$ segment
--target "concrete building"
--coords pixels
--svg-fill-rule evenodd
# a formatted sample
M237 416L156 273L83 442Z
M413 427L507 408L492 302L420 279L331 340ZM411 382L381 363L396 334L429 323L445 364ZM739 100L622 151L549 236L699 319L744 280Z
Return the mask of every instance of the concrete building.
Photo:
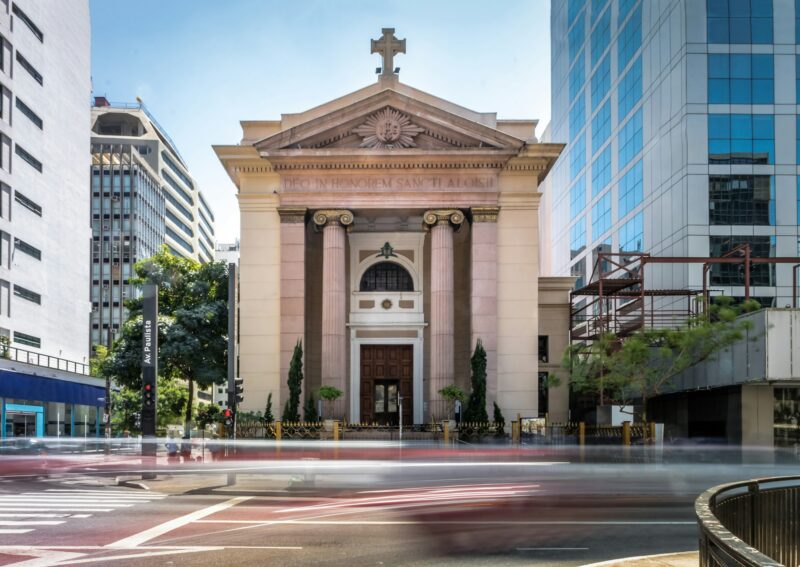
M123 301L136 291L128 283L135 263L154 254L164 242L173 254L206 262L214 260L214 216L176 147L167 134L142 104L111 104L103 97L96 97L92 112L92 161L91 170L92 204L91 208L92 234L91 344L109 344L127 316Z
M551 2L552 104L551 140L569 145L543 188L552 220L543 241L552 241L552 255L543 267L546 273L576 276L578 288L590 280L598 252L646 252L656 256L720 256L740 244L748 243L755 257L798 257L798 197L800 72L800 5L793 0L666 0L655 2L632 0L570 0ZM757 265L750 271L751 296L767 307L785 307L792 302L792 267L788 265ZM647 265L644 278L649 289L702 289L702 264ZM743 298L744 271L733 265L714 265L708 279L712 293ZM737 386L739 395L747 397L750 391ZM713 388L710 382L692 387Z
M351 422L399 422L399 395L403 398L403 423L422 423L449 416L440 390L453 383L469 391L470 356L479 338L487 350L487 397L489 416L495 400L506 416L539 417L538 335L566 334L568 278L543 282L538 272L538 188L563 146L539 143L535 135L536 120L499 120L494 113L476 112L403 84L393 70L392 57L406 47L386 28L381 39L373 42L373 50L383 53L383 69L376 83L301 113L282 115L279 120L243 121L242 143L214 148L238 189L241 222L239 375L244 379L245 409L262 411L269 393L277 414L286 400L289 363L298 338L304 342L306 395L328 384L344 392L332 413ZM549 295L550 311L560 308L562 329L548 329L540 311L540 287Z
M217 243L215 251L215 260L224 262L226 265L231 263L238 264L240 255L240 244L238 238L235 242L229 243Z
M103 383L88 376L90 263L91 228L86 216L91 202L85 176L89 161L89 114L86 103L90 94L90 25L88 1L38 3L32 0L1 0L0 5L0 334L4 339L0 347L0 437L53 435L98 436L104 395Z

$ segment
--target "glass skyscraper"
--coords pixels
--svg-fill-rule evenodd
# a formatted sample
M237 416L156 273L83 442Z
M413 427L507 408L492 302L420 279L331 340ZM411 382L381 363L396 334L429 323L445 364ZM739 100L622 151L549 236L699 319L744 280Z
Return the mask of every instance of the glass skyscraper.
M588 282L598 251L640 251L663 256L720 256L738 244L749 243L754 256L798 256L799 165L800 163L800 0L553 0L551 18L552 66L552 120L546 140L568 144L546 183L544 205L551 218L544 226L543 242L552 246L552 256L543 270L578 277L577 287ZM792 265L758 266L751 271L751 295L765 305L783 307L792 303ZM702 288L702 264L648 265L647 284L650 288ZM744 274L737 265L717 265L710 271L709 284L714 293L743 297Z

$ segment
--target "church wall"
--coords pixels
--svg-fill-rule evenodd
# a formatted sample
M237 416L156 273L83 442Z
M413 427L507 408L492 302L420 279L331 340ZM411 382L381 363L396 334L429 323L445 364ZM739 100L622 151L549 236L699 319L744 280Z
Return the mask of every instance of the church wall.
M269 393L273 393L273 410L279 406L280 330L280 220L277 211L277 196L256 194L265 181L258 178L245 178L242 182L240 199L241 221L240 292L239 326L240 332L239 360L245 395L242 410L263 411Z
M470 275L471 251L471 227L468 221L464 221L461 227L454 235L454 318L455 340L454 349L455 361L454 365L455 375L455 383L467 393L469 393L471 386L470 376L471 372L470 362L471 350L471 279Z
M548 394L548 419L554 423L563 423L569 421L569 387L568 380L561 368L562 357L569 343L570 303L569 294L574 285L575 278L569 277L539 277L539 335L549 337L549 350L547 354L547 362L539 362L539 370L560 378L561 382L558 386L550 388Z
M321 385L321 353L322 331L321 323L322 319L322 242L322 234L317 232L314 227L313 222L308 222L306 228L306 341L305 366L306 396L310 392L315 392L315 399L317 399L316 393Z
M498 368L498 387L497 398L507 420L514 418L518 412L523 416L536 416L538 412L538 211L539 196L536 179L532 174L501 173L500 186L497 242L498 274L498 346L497 350Z

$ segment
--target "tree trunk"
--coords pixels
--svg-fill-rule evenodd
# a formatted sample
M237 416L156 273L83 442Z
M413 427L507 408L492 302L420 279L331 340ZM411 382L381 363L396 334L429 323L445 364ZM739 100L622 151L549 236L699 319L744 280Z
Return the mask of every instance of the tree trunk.
M187 439L190 437L190 433L192 416L193 405L194 389L194 382L192 378L187 380L188 383L189 395L186 409L184 427L184 438Z

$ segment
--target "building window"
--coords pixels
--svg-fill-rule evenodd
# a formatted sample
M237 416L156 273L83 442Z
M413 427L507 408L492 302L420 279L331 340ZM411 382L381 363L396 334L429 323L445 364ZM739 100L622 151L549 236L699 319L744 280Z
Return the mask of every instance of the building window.
M594 154L603 146L610 136L611 132L611 121L610 98L599 110L592 120L592 154Z
M586 228L585 217L583 216L570 228L570 236L571 258L574 258L582 252L586 247Z
M627 164L642 150L643 138L643 130L642 107L621 127L618 135L619 143L618 141L619 162L618 166L621 170Z
M573 219L577 217L583 210L586 202L585 177L581 176L570 189L570 218Z
M41 303L41 295L21 286L14 284L14 295L40 305Z
M35 113L21 100L17 96L15 103L17 109L24 115L35 125L40 129L43 129L43 122L41 118Z
M39 172L41 173L43 169L42 163L23 148L19 144L15 144L15 153L24 161L30 165Z
M592 76L591 83L591 98L592 110L593 112L610 91L610 56L608 53L598 66Z
M585 0L569 0L568 5L568 26L571 26L583 8Z
M642 27L641 6L639 6L632 15L619 34L618 39L618 73L623 71L631 60L642 44ZM620 15L624 14L621 10Z
M581 12L577 19L576 23L572 27L568 33L569 60L572 61L578 53L583 43L585 34L585 13Z
M578 289L583 287L585 281L586 275L586 268L585 270L586 263L585 258L581 258L572 265L570 269L570 275L576 278L576 281L574 285L574 289Z
M619 0L618 27L623 23L625 19L628 15L633 7L637 2L639 0Z
M754 225L769 226L775 224L775 196L774 179L770 176L736 175L709 176L709 221L711 225Z
M584 84L585 80L585 68L583 51L582 51L570 70L569 81L569 97L570 101L574 99L580 91Z
M607 191L596 203L592 209L592 240L597 241L611 226L611 193Z
M707 0L707 22L708 42L716 44L773 44L773 11L772 0Z
M608 47L610 43L610 34L611 10L607 10L598 20L596 26L591 35L591 66L594 66Z
M167 226L166 231L167 235L173 239L187 251L190 253L194 252L192 245L190 243L180 236L173 230Z
M377 263L368 268L362 277L360 282L359 291L364 292L410 292L414 291L413 279L407 270L397 263L388 261Z
M720 257L729 252L734 248L743 244L750 244L751 257L775 257L776 236L709 236L711 257ZM744 285L744 264L712 264L710 275L711 285L739 286ZM753 264L750 268L750 285L757 286L766 286L770 287L775 285L775 266L766 264Z
M621 220L638 205L643 201L643 163L640 159L631 169L627 171L619 181L618 194L619 199L618 206L618 216Z
M190 221L194 221L194 218L191 212L185 207L168 191L164 191L164 196L167 201L171 204Z
M16 3L13 3L12 10L13 14L23 21L36 38L41 42L43 42L44 34L23 11L19 7Z
M599 155L592 164L592 197L596 196L610 183L611 177L611 145L608 145Z
M15 331L13 334L13 342L36 348L41 348L41 339L37 337L24 333Z
M641 252L644 250L643 239L643 213L639 212L622 226L619 231L619 246L620 252Z
M709 164L774 164L774 115L724 114L708 114Z
M191 180L181 169L173 160L166 150L162 150L161 155L165 162L181 180L185 184L191 189L193 190L194 186Z
M170 220L182 230L185 234L193 239L194 235L190 227L184 223L170 210L166 208L166 217Z
M632 66L621 80L619 86L618 121L622 121L631 111L642 96L642 70L641 57L638 57Z
M592 17L595 18L598 16L605 7L608 1L609 0L592 0Z
M583 133L573 144L572 150L570 153L570 169L571 179L575 179L584 167L586 163L586 146L585 135Z
M548 404L548 392L549 372L538 372L538 417L546 417L549 411Z
M772 54L708 54L708 102L714 104L772 104L774 100L774 60Z
M586 113L585 112L585 96L582 94L577 97L569 115L569 123L570 139L574 139L585 124Z
M23 57L17 49L16 54L16 59L20 66L24 69L41 85L43 85L43 77L24 56Z
M549 363L549 336L538 335L538 358L539 362L544 363Z
M189 193L185 190L162 168L162 176L173 189L189 204L193 206L194 205L194 201Z
M41 217L42 215L42 207L19 192L15 190L14 195L16 203L17 202L24 207Z
M37 248L23 241L18 238L14 238L14 243L15 249L32 257L38 260L41 260L41 251Z

